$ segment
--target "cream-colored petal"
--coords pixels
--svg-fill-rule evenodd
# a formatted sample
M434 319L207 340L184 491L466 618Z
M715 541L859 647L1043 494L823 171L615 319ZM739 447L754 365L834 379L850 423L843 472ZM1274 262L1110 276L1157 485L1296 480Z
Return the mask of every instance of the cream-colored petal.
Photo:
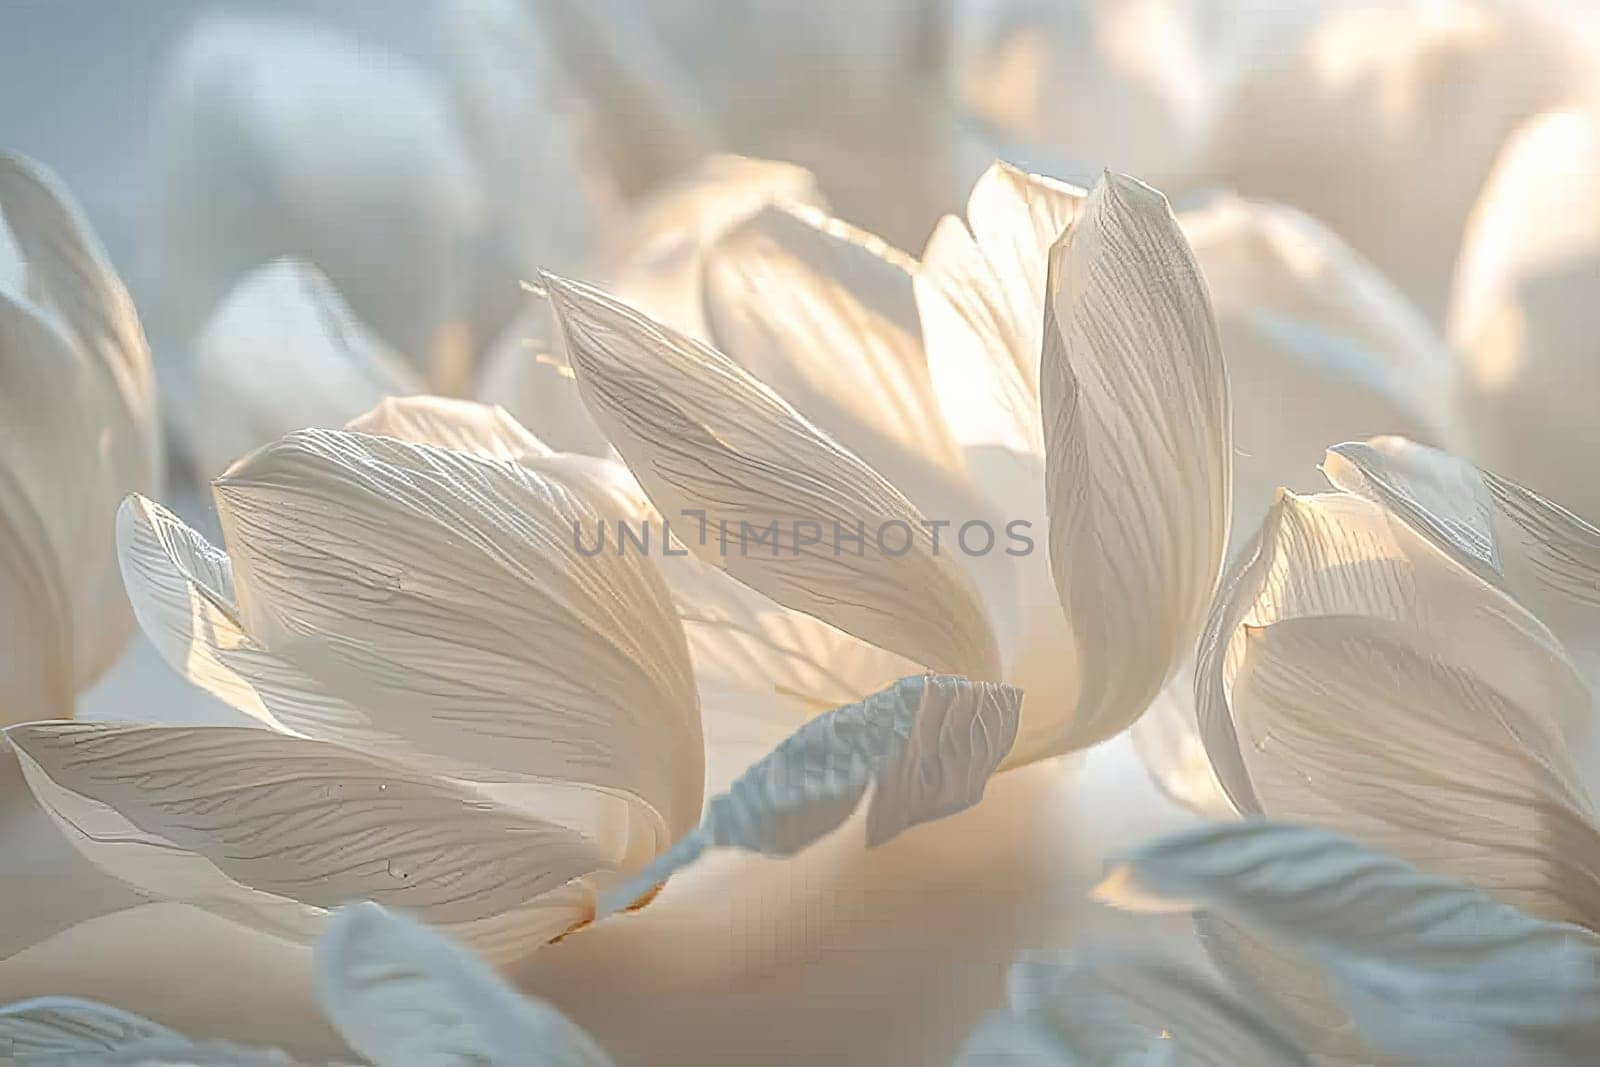
M462 319L483 203L467 144L439 84L405 57L302 18L255 12L217 12L193 21L174 51L156 108L154 161L161 179L154 184L151 305L165 339L187 345L239 275L277 256L295 255L324 271L357 316L423 372L440 376L439 389L463 387L469 326Z
M917 824L951 815L974 805L1015 740L1022 693L1010 686L947 676L919 675L905 678L859 702L836 709L809 722L746 771L726 792L710 799L703 822L643 872L606 894L601 912L608 913L630 905L711 847L734 847L773 856L791 856L839 826L854 812L870 785L873 789L866 816L866 843L879 845Z
M1064 960L1033 960L1013 964L1008 981L1008 1010L989 1017L965 1045L958 1063L966 1067L1013 1063L1100 1064L1184 1062L1211 1067L1309 1065L1308 1058L1257 1009L1204 974L1166 960L1105 952L1078 952Z
M928 516L949 513L968 477L963 455L945 426L929 375L914 292L915 262L872 236L810 209L768 206L725 234L712 248L705 265L705 304L712 344L794 406L801 415L880 472Z
M8 469L0 464L0 725L42 718L70 718L73 712L75 684L71 595L51 544L49 531L36 512L32 500Z
M1202 739L1219 778L1234 803L1246 814L1263 811L1241 758L1230 701L1244 657L1248 629L1304 617L1347 616L1391 621L1413 632L1431 655L1470 673L1517 704L1555 717L1560 745L1586 736L1588 699L1582 682L1556 636L1508 596L1441 552L1421 534L1374 503L1346 493L1301 497L1284 493L1253 543L1236 558L1223 582L1201 642L1196 678L1196 705Z
M1045 752L1080 748L1113 735L1137 719L1190 654L1203 623L1227 537L1231 457L1228 379L1204 281L1163 195L1131 179L1107 173L1092 194L1082 216L1052 252L1041 383L1046 445L1050 559L1059 597L1071 624L1082 678L1078 702L1043 744Z
M1449 338L1462 354L1464 403L1471 454L1487 467L1565 505L1591 522L1600 522L1600 497L1586 459L1600 444L1588 400L1600 386L1589 341L1600 323L1590 292L1600 258L1600 212L1591 193L1600 174L1600 121L1593 110L1572 110L1534 117L1508 139L1474 207L1458 260L1449 323Z
M134 306L102 247L70 194L48 170L18 155L0 155L0 213L22 267L21 292L4 291L6 379L1 387L0 441L15 484L29 496L62 562L61 582L72 602L75 686L81 689L107 669L119 653L132 624L115 573L109 522L120 496L129 491L154 492L161 473L160 431L149 352Z
M488 1067L602 1067L612 1062L592 1039L548 1003L520 995L481 960L440 934L373 903L364 901L340 909L316 945L316 990L321 1007L346 1041L376 1067L402 1067L472 1063Z
M468 452L493 459L519 462L549 456L552 451L501 407L439 396L417 396L402 398L391 397L380 401L374 408L346 423L345 429L366 434L384 436Z
M675 333L587 285L550 276L547 281L585 402L666 519L691 524L701 517L706 525L682 538L692 552L773 599L930 668L990 679L998 676L998 650L979 593L948 545L937 552L922 515L879 474L808 422L788 404L721 353ZM859 551L845 538L860 529L867 539ZM769 544L753 543L772 530Z
M562 452L601 456L610 455L610 444L588 414L555 334L549 303L542 294L531 293L522 310L493 343L484 359L477 394L479 400L501 407L552 449Z
M215 476L241 456L291 430L312 426L338 427L387 396L417 393L424 387L414 372L355 316L325 276L313 266L293 259L278 259L261 266L240 280L211 316L194 346L191 404L186 414L191 440L203 476Z
M1600 1036L1600 939L1580 926L1540 921L1459 881L1438 877L1325 830L1248 821L1175 835L1143 847L1119 864L1096 894L1119 907L1167 906L1211 908L1278 943L1298 947L1328 970L1359 1031L1383 1059L1442 1067L1467 1062L1562 1064L1580 1061Z
M1319 223L1284 206L1223 198L1181 219L1207 283L1227 359L1233 406L1233 502L1231 528L1234 549L1249 540L1280 486L1307 493L1322 488L1316 468L1328 443L1376 433L1398 434L1446 445L1460 432L1454 409L1456 382L1454 357L1429 325L1376 270Z
M613 522L625 524L631 538L626 551L648 554L664 577L686 634L697 684L737 690L747 699L764 692L798 699L815 713L854 701L916 670L913 663L849 635L817 619L783 607L689 553L680 540L689 530L680 524L675 533L654 508L627 468L612 459L535 450L537 442L499 408L439 398L388 400L348 428L500 458L514 459L584 495ZM583 545L607 553L621 550L620 527L607 524L605 531L582 530Z
M1263 809L1270 817L1331 827L1434 873L1455 877L1537 916L1600 928L1600 829L1560 730L1562 692L1547 694L1543 704L1518 702L1469 670L1432 654L1414 630L1388 619L1329 616L1285 620L1261 629L1249 628L1243 666L1233 686L1232 707L1242 755ZM1528 653L1508 638L1497 643L1457 648L1457 654L1511 659Z
M118 431L128 434L124 445L137 447L132 454L115 456L139 482L127 488L153 487L160 474L159 428L150 355L134 304L78 205L52 172L23 156L0 154L0 212L25 268L25 292L34 302L57 317L61 326L91 354L114 394L120 399Z
M1042 454L1043 448L1037 398L1037 348L1025 362L1035 370L1026 376L1011 348L1014 341L1023 349L1027 337L1037 337L1039 323L1029 320L1029 329L1020 340L1008 319L1009 312L999 281L963 221L953 216L945 216L937 225L924 250L922 266L913 279L930 380L952 438L963 447L997 446L1026 454ZM1042 311L1034 316L1042 322Z
M194 1041L145 1018L100 1003L63 996L46 996L0 1006L0 1049L16 1067L51 1067L57 1065L100 1063L144 1067L294 1067L294 1062L279 1051L250 1049L220 1041Z
M450 0L443 12L450 95L472 156L485 204L480 268L485 287L509 307L516 299L515 279L532 277L540 267L567 268L585 260L597 245L602 229L601 207L614 193L601 182L598 160L587 159L583 134L586 117L575 103L573 89L546 32L519 0Z
M966 218L971 240L962 240L950 221L940 223L923 254L924 273L949 300L979 337L1009 357L1020 385L1036 395L1039 386L1043 320L1050 251L1085 210L1086 192L1079 188L996 161L975 183L968 202Z
M579 533L594 530L603 516L583 495L525 466L435 447L342 431L307 430L292 434L238 463L214 487L234 572L240 619L256 642L425 751L540 780L586 786L635 801L641 841L652 833L661 844L692 826L698 816L703 785L699 716L687 650L665 586L650 561L637 554L582 554Z
M54 623L70 627L63 636L70 646L66 695L82 688L104 671L117 654L129 628L126 601L116 591L114 554L108 534L119 467L101 451L115 439L90 359L43 311L24 299L0 290L0 350L6 354L0 395L0 461L5 467L6 520L21 539L14 547L29 558L14 565L37 573L26 581L40 597L53 584L65 599L63 613L44 601L18 609L38 613L41 628ZM56 686L37 674L28 688ZM7 714L27 717L28 708L16 708ZM28 665L28 673L51 664Z
M156 899L186 902L294 940L313 937L329 910L349 900L369 899L403 908L476 939L490 930L506 939L494 951L521 952L587 919L591 893L580 880L606 870L609 862L591 843L568 829L494 804L462 786L344 747L247 728L154 726L107 723L34 723L8 729L30 788L69 840L97 865Z
M620 298L680 332L704 340L710 337L704 309L704 280L707 254L722 236L770 204L802 205L821 210L827 206L812 173L794 164L728 155L712 155L697 163L690 171L656 188L634 208L604 254L605 275L611 279L611 289Z

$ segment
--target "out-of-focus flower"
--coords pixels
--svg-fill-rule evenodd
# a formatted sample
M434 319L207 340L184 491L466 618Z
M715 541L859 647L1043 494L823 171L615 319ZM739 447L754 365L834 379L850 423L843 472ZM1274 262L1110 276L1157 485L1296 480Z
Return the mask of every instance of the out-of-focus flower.
M153 492L160 477L161 449L149 354L136 312L120 280L78 209L51 174L25 158L0 157L0 207L7 239L0 245L0 527L0 723L72 714L75 694L108 669L129 633L131 620L118 581L110 523L118 501L127 491Z
M195 343L191 376L192 398L176 415L192 423L188 435L199 472L207 476L219 474L238 457L293 430L306 427L339 427L387 397L427 392L414 370L356 318L321 271L300 261L281 258L249 272L216 309Z
M1393 279L1433 321L1442 321L1463 226L1505 138L1526 118L1584 95L1593 63L1575 36L1535 5L1459 0L1437 3L1419 1L1385 6L1330 4L1307 30L1260 54L1224 97L1199 170L1202 176L1251 196L1294 204L1324 222Z
M1308 1027L1305 1014L1277 1016L1315 1062L1400 1062L1442 1067L1465 1060L1542 1065L1580 1063L1600 1034L1596 1000L1600 971L1600 937L1582 925L1539 918L1497 899L1495 894L1321 829L1251 821L1190 831L1143 846L1115 867L1095 895L1106 903L1137 911L1199 909L1199 917L1238 925L1304 967L1349 1016L1340 1032ZM1310 1062L1286 1053L1255 1012L1285 988L1234 982L1248 1007L1214 987L1197 997L1146 1001L1161 974L1145 971L1134 985L1113 982L1097 1000L1120 1008L1120 1025L1090 1031L1095 1015L1045 993L1021 1004L1024 1029L999 1025L974 1040L974 1053L996 1048L995 1037L1041 1034L1061 1048L1075 1041L1107 1040L1130 1053L1153 1037L1174 1044L1174 1054L1206 1064ZM1268 1054L1258 1059L1234 1055L1221 1036ZM1335 1032L1343 1044L1327 1045Z
M478 958L442 935L371 902L347 905L334 916L315 948L317 998L326 1016L349 1045L375 1067L466 1061L491 1067L604 1067L612 1061L597 1044L551 1005L515 992ZM195 1041L150 1020L99 1003L63 997L45 997L0 1007L0 1046L19 1067L89 1062L137 1067L292 1067L293 1061L281 1052L244 1048L220 1041Z
M152 327L166 343L185 345L242 273L278 256L297 256L324 271L362 320L445 385L458 384L465 373L471 340L467 326L473 246L484 211L477 176L462 134L437 87L402 59L317 27L285 19L227 16L199 21L174 61L160 110L155 218L156 288Z
M755 0L730 17L707 17L707 9L694 5L674 7L634 0L527 0L529 8L569 63L569 75L591 103L620 181L636 193L671 177L707 151L728 151L791 161L816 173L826 194L844 217L862 220L902 244L920 239L929 220L952 204L971 175L947 85L948 23L943 5L926 0L866 6L847 0L824 0L801 9L780 0ZM885 174L915 175L912 181L884 182Z
M1600 266L1600 213L1589 193L1600 174L1600 135L1592 111L1550 113L1527 124L1507 143L1473 211L1457 268L1449 326L1450 337L1464 357L1464 407L1470 418L1472 454L1482 462L1594 520L1600 520L1600 495L1587 460L1600 442L1590 401L1600 387L1595 361L1596 309L1591 288Z

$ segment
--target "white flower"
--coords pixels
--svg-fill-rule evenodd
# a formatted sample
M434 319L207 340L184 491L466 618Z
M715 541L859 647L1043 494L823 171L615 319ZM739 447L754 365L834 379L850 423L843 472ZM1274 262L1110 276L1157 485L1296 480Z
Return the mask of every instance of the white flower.
M76 205L48 172L19 156L0 157L0 210L8 240L0 243L0 351L4 356L0 398L0 652L0 723L72 714L74 695L109 667L130 631L130 618L119 585L109 521L127 491L153 492L160 477L161 452L149 354L134 306Z
M1463 406L1470 419L1472 455L1483 463L1568 506L1591 521L1600 520L1600 499L1587 460L1598 443L1590 398L1597 387L1592 356L1595 314L1590 288L1600 251L1600 215L1588 193L1600 168L1600 139L1591 110L1574 110L1540 116L1523 126L1506 144L1473 209L1457 267L1449 323L1450 338L1463 354Z

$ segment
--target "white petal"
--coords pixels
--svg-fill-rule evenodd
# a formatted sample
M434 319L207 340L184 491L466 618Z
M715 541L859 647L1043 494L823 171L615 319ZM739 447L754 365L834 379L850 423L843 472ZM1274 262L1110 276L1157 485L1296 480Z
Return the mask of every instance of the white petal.
M1450 340L1463 355L1463 392L1473 457L1487 467L1573 510L1590 522L1600 522L1600 496L1585 459L1600 443L1586 398L1600 386L1588 341L1600 320L1589 293L1600 248L1600 212L1589 193L1600 174L1600 119L1586 111L1549 114L1532 121L1508 141L1477 203L1461 250L1449 328Z
M1122 907L1164 903L1213 909L1280 942L1301 948L1328 969L1363 1035L1380 1054L1405 1062L1445 1067L1463 1062L1562 1064L1581 1061L1600 1038L1600 939L1580 927L1536 920L1459 882L1421 873L1409 865L1323 830L1249 821L1176 835L1144 847L1118 866L1096 894Z
M1183 216L1184 229L1207 281L1227 361L1233 406L1233 547L1241 546L1255 530L1280 486L1307 493L1322 488L1315 468L1329 442L1376 433L1400 434L1435 443L1449 443L1457 429L1452 404L1456 389L1454 357L1433 330L1373 268L1320 224L1286 207L1222 198L1205 209Z
M541 294L531 294L521 313L509 324L484 357L478 393L480 400L502 407L523 426L532 428L538 439L557 451L598 456L610 455L610 445L587 412L554 331L549 303Z
M1084 190L997 161L975 182L967 206L967 236L953 220L941 221L923 254L924 273L997 357L1003 351L1022 390L1036 397L1040 379L1040 357L1050 250L1084 211L1086 195Z
M582 555L578 531L594 531L603 516L583 495L527 467L429 446L341 431L307 430L286 437L237 464L214 488L235 574L239 611L247 632L266 650L293 663L323 686L429 752L534 779L590 787L634 801L642 845L652 833L661 843L695 824L703 788L698 707L684 638L662 580L642 553Z
M112 664L127 637L131 624L115 571L109 524L118 500L128 491L153 492L161 472L160 434L149 353L133 304L77 205L52 174L25 158L0 154L0 211L24 268L22 293L0 291L6 359L4 384L0 388L0 443L14 488L28 496L60 559L60 583L72 603L75 687L83 688Z
M1196 678L1196 699L1201 735L1222 784L1241 811L1258 814L1262 809L1241 759L1230 702L1248 639L1247 627L1262 627L1293 618L1350 616L1392 621L1413 632L1418 645L1449 666L1466 671L1519 706L1552 718L1559 728L1552 745L1584 735L1588 701L1581 680L1553 634L1506 595L1442 553L1417 532L1369 501L1342 493L1300 498L1285 492L1252 545L1235 560L1214 605L1202 640Z
M283 258L264 265L242 278L212 315L195 344L191 409L187 414L202 476L215 476L241 456L287 432L309 426L338 427L387 396L420 392L423 386L412 371L352 313L340 295L315 266Z
M94 368L85 355L37 306L0 290L0 351L7 353L0 392L0 448L8 523L16 529L19 570L36 572L24 580L38 597L53 585L64 599L63 611L41 599L36 605L18 601L18 610L38 613L41 637L52 622L68 627L59 638L70 646L70 658L60 665L17 663L18 676L34 675L24 689L52 688L65 681L65 696L87 685L106 668L117 653L129 627L125 599L115 594L114 556L107 533L118 479L116 467L100 451L112 438ZM66 678L53 682L36 670L51 666L65 668ZM30 717L29 707L7 708L7 718ZM31 709L33 716L48 711L42 707Z
M30 788L71 842L93 862L152 898L189 903L293 940L313 937L330 907L365 898L409 909L430 922L443 923L501 953L522 953L588 919L593 896L580 879L606 870L609 861L589 841L562 827L491 803L463 786L347 748L248 728L147 726L134 724L36 723L8 729Z
M471 1063L491 1067L601 1067L612 1062L590 1037L545 1002L521 996L481 960L443 936L369 901L345 906L333 918L316 946L316 981L318 1001L344 1039L377 1067L426 1067Z
M293 1067L292 1061L279 1052L244 1048L224 1042L196 1042L149 1020L100 1003L68 997L50 996L0 1006L0 1051L19 1067L59 1067L63 1065L95 1063L141 1067Z
M0 154L0 211L26 269L25 283L28 297L55 316L68 333L84 346L104 372L129 425L114 424L128 433L127 447L137 446L134 454L114 457L142 480L131 488L153 484L160 475L159 433L150 356L134 305L80 208L51 172L24 157Z
M1105 953L1077 953L1066 961L1024 961L1013 964L1008 981L1009 1012L991 1017L965 1046L958 1062L966 1067L1012 1063L1033 1044L1033 1058L1021 1062L1069 1064L1154 1064L1178 1062L1227 1067L1254 1065L1309 1064L1304 1054L1254 1009L1207 976L1163 960Z
M573 106L573 91L546 34L525 6L512 0L455 0L446 7L446 47L451 91L486 200L484 271L511 298L516 294L511 279L531 277L539 268L571 266L589 256L601 230L596 203L607 193L593 177L600 168L585 166L582 138L583 114Z
M578 61L564 65L591 107L600 144L608 156L609 169L624 185L624 192L633 195L683 171L705 155L715 139L701 100L697 99L686 73L644 24L644 12L624 0L596 0L576 3L569 0L541 0L530 7L557 55Z
M838 708L809 722L744 773L725 793L711 798L702 824L632 880L608 893L602 909L605 914L632 904L677 870L695 861L707 847L734 847L773 856L792 855L842 824L854 811L870 785L874 788L865 821L868 846L886 842L911 826L966 810L981 799L988 779L1008 753L1015 739L1022 694L1010 686L947 676L919 675L905 678L857 703Z
M548 456L552 451L501 407L438 396L383 398L373 409L346 423L345 429L371 435L379 435L468 452L491 459L521 461Z
M1082 679L1078 704L1048 744L1055 750L1080 748L1119 732L1135 720L1189 655L1204 619L1227 538L1231 456L1228 379L1203 279L1163 196L1132 179L1108 174L1095 189L1081 218L1052 252L1042 371L1051 564L1058 593L1072 625Z
M1286 620L1248 633L1244 663L1233 687L1232 706L1241 752L1264 811L1271 817L1328 826L1436 874L1453 876L1540 917L1600 925L1600 829L1559 730L1561 692L1545 694L1543 703L1519 703L1476 674L1429 653L1426 633L1387 619L1316 617ZM1511 639L1480 647L1459 634L1462 656L1513 659L1526 653Z
M931 668L991 679L998 674L998 650L977 590L950 551L936 552L922 515L880 475L819 431L782 400L719 352L671 332L587 285L551 277L547 280L585 401L660 511L671 522L702 514L707 529L683 539L697 555L775 600ZM745 525L757 535L773 528L773 547L738 548ZM834 552L836 534L853 535L860 527L868 541L859 553L847 540ZM812 531L820 531L817 544L806 543ZM723 532L732 540L724 552Z
M621 299L680 332L703 340L710 337L704 310L705 255L724 234L769 204L804 205L819 209L827 207L813 175L794 164L726 155L713 155L697 163L693 169L655 189L635 207L605 258L612 290Z
M949 515L968 476L964 459L944 424L929 376L913 287L915 262L875 238L817 212L790 207L767 207L725 234L712 249L705 267L705 304L712 344L793 405L800 414L884 475L927 515Z
M221 13L195 21L176 51L156 113L159 174L154 257L161 265L152 302L160 313L165 333L186 344L239 274L277 256L295 255L321 268L358 316L401 353L450 380L438 388L464 386L461 352L470 237L480 222L481 201L464 139L437 84L404 57L306 21L260 14Z
M71 718L74 707L75 679L71 595L47 530L23 488L5 467L0 465L0 651L0 725L40 718Z
M67 997L51 996L17 1002L0 1007L0 1051L24 1064L53 1058L105 1056L151 1040L177 1040L179 1035L167 1028L142 1017L99 1003Z

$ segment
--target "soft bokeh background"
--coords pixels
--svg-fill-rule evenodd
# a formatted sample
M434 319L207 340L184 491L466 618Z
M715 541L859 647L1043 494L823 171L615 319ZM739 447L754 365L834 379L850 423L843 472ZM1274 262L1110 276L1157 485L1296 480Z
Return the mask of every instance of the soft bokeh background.
M969 183L996 153L1080 181L1113 164L1190 197L1230 184L1310 210L1385 270L1442 332L1462 225L1511 130L1563 93L1544 86L1571 57L1543 28L1478 29L1471 17L1451 24L1450 45L1413 52L1383 21L1403 5L1361 5L1362 30L1324 45L1321 89L1288 74L1236 97L1232 87L1297 60L1304 27L1351 5L1309 3L966 3L957 6L980 27L1007 26L992 9L1048 27L999 49L984 33L947 38L942 3L893 0L809 5L671 0L649 8L652 29L679 56L695 57L702 36L708 57L692 64L725 132L715 148L798 159L816 168L838 213L916 252L941 211L958 211ZM857 823L792 863L719 855L673 883L653 907L545 950L519 976L587 1026L623 1062L945 1062L982 1013L999 1003L1005 967L1018 951L1061 948L1080 936L1129 935L1134 928L1081 902L1107 854L1188 818L1154 792L1123 738L1076 760L1059 760L999 778L982 807L865 853ZM10 0L0 7L0 145L50 165L80 199L144 313L164 387L187 359L182 340L154 325L148 308L169 264L155 235L158 165L154 127L173 52L196 19L214 9L310 17L364 44L351 59L385 66L395 54L441 82L452 65L444 0L278 0L222 5L194 0ZM338 1044L311 1007L306 955L185 909L163 906L105 916L0 964L0 1001L54 992L95 996L195 1032L334 1056ZM121 662L78 702L82 717L233 723L241 717L179 679L137 634ZM64 844L38 833L0 858L0 936L6 900L75 913L71 876L84 865ZM176 427L168 499L204 529L209 509ZM943 90L964 109L939 172L924 167L923 122L937 122ZM958 40L980 55L953 84L929 86L926 56ZM1186 922L1139 921L1136 932L1189 951ZM1562 5L1572 48L1591 30L1590 5ZM14 765L0 765L0 803L24 798ZM1358 92L1327 89L1365 62ZM168 394L162 401L180 422L184 403ZM786 5L802 14L759 25ZM639 193L618 173L619 196Z

